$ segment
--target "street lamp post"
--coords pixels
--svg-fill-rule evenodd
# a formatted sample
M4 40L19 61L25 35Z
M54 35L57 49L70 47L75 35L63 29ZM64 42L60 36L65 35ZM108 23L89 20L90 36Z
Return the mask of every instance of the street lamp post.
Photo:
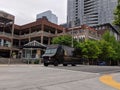
M73 27L72 29L72 48L73 46Z
M13 49L13 41L14 29L14 20L12 21L12 25L11 34L12 32L11 40L10 53L10 58L8 62L9 65L11 62Z
M72 20L72 46L71 44L72 48L74 46L73 39L74 39L73 32L74 24L74 20Z

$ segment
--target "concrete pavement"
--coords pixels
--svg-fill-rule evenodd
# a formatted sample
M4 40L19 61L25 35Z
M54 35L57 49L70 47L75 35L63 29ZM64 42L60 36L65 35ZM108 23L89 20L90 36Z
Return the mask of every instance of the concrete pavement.
M99 81L99 77L102 75L98 73L83 72L81 71L74 71L63 69L58 69L54 68L46 67L39 65L11 65L7 66L3 65L5 66L0 66L0 90L116 90L116 89L111 87L104 84ZM120 74L120 73L116 73L118 74L115 76L119 76ZM120 78L118 78L119 79L120 81Z
M95 73L104 74L115 73L120 72L120 66L103 66L89 65L78 65L74 67L70 66L70 65L66 67L61 66L55 67L52 65L48 67L54 68L63 69L75 71L79 71L88 72Z

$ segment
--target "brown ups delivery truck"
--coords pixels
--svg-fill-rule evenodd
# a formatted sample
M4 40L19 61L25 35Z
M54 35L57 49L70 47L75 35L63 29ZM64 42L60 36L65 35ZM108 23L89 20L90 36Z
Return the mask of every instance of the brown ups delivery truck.
M43 60L44 66L47 66L53 64L51 65L58 66L59 64L63 64L63 66L67 66L69 64L73 66L75 66L77 64L81 64L81 60L80 57L78 57L75 55L73 53L75 49L74 48L62 45L51 45L47 46L47 48L45 52L45 54L43 54L42 58L43 56Z

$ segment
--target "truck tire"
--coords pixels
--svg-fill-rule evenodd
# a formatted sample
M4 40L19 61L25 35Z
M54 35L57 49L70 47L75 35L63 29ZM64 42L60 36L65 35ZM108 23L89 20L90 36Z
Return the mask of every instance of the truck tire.
M67 66L67 64L63 64L63 66Z
M46 66L50 65L48 63L44 63L44 66L48 67Z
M54 61L54 66L58 66L59 62L58 64L58 61Z

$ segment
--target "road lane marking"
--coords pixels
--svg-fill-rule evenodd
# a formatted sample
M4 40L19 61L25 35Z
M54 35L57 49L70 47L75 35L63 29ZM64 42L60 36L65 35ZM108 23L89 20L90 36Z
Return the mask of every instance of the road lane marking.
M103 75L105 76L101 76L99 79L101 82L112 87L117 89L120 90L120 83L116 82L118 81L113 80L113 79L112 75Z

